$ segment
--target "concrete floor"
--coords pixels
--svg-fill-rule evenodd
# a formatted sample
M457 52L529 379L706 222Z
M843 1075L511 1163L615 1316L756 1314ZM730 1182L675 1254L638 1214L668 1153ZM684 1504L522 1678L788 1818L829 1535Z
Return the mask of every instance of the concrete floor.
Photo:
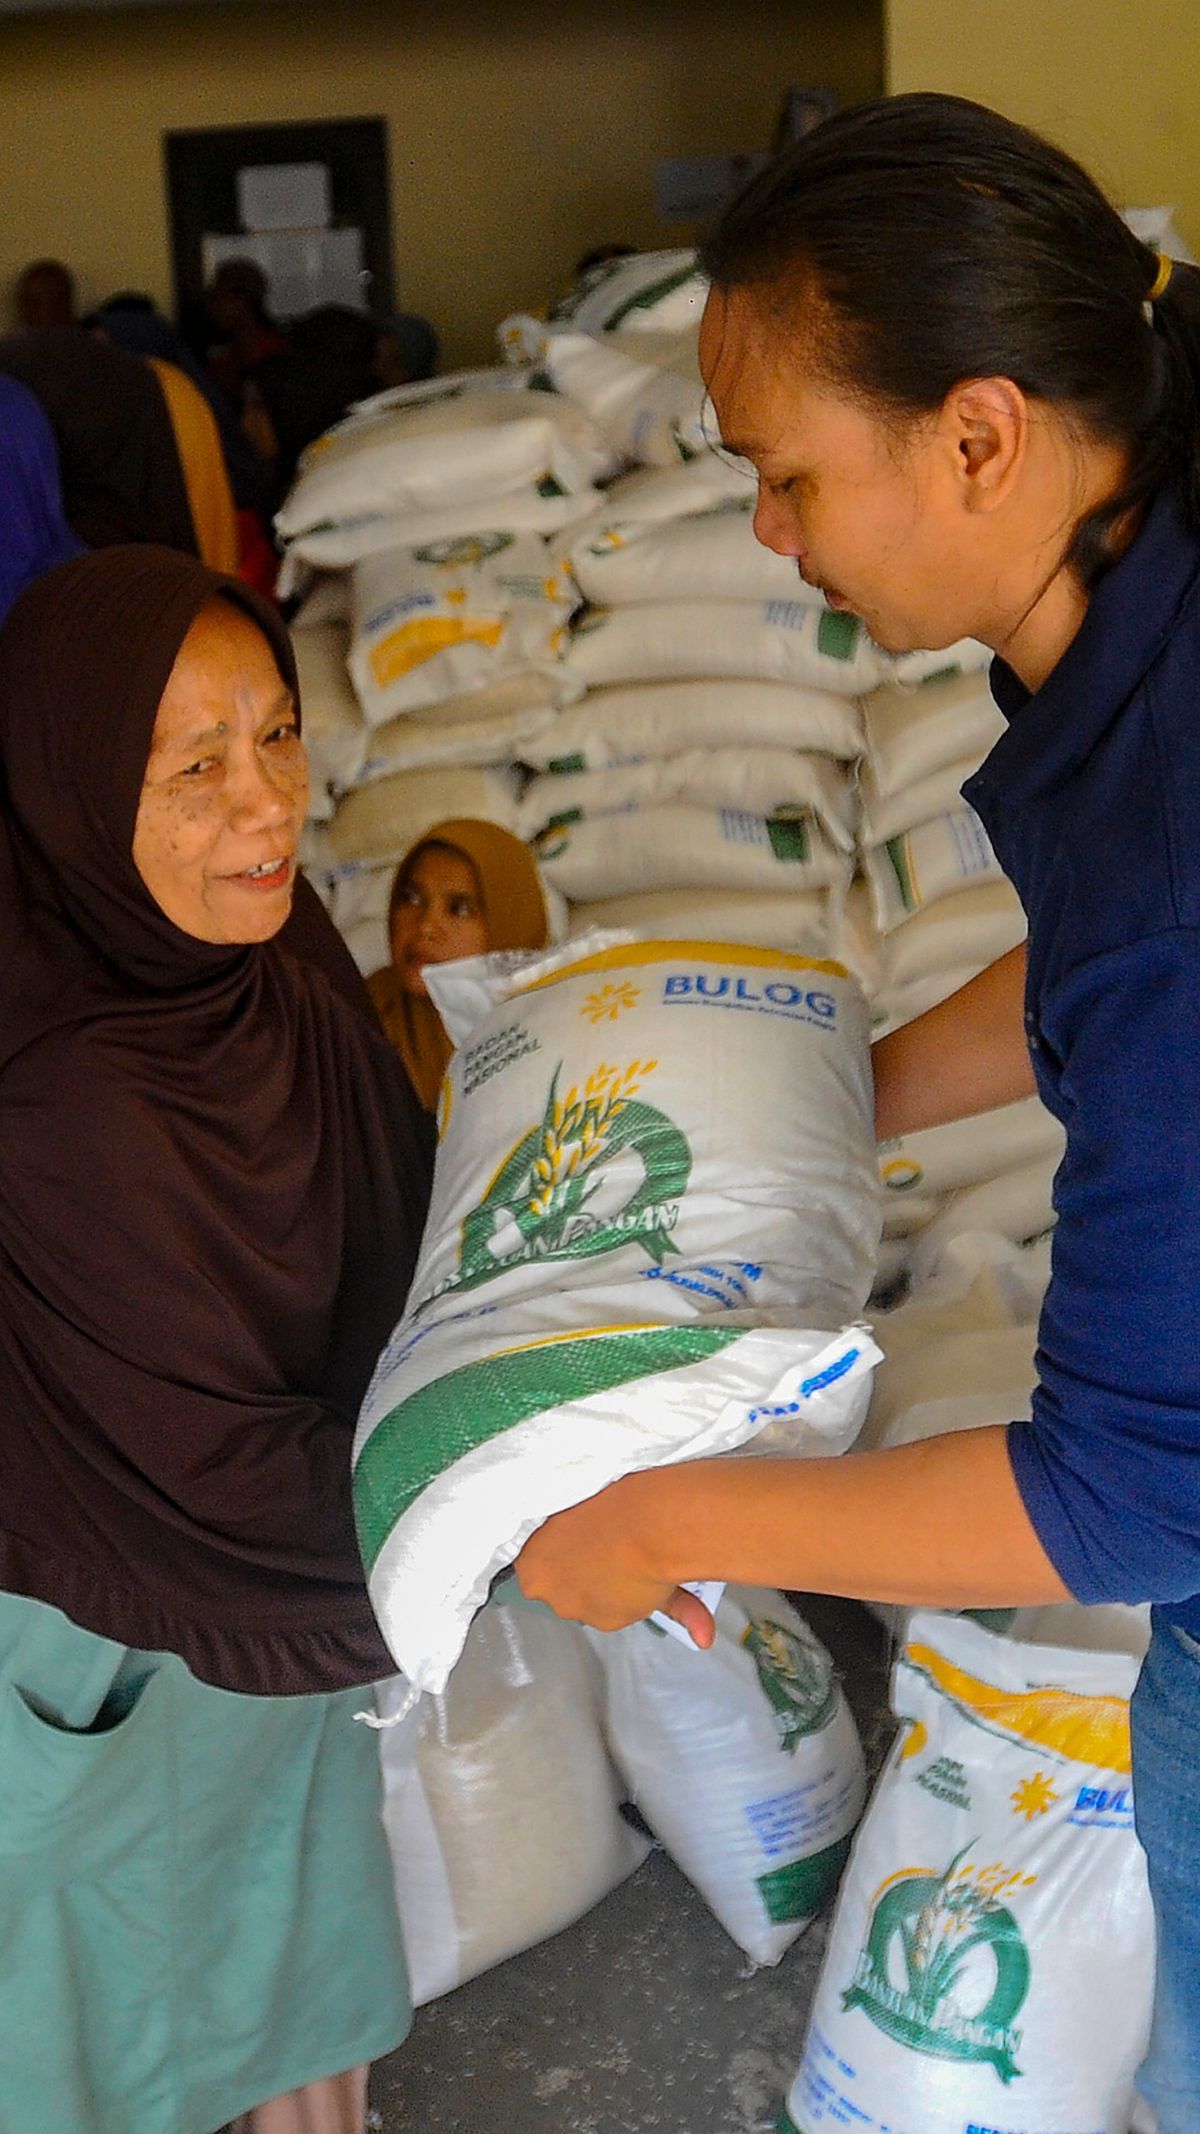
M371 2098L383 2134L769 2134L797 2064L829 1919L814 1921L775 1968L753 1969L665 1854L655 1850L631 1878L577 1925L418 2010L410 2040L373 2071ZM888 1639L875 1618L858 1604L794 1595L798 1607L834 1656L860 1728L872 1774L881 1762L892 1732L886 1705Z

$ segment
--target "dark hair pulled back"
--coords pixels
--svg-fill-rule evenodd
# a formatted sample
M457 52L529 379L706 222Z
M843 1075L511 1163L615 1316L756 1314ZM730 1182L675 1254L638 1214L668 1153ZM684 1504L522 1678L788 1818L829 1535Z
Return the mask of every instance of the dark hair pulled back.
M963 378L1001 376L1065 414L1087 437L1125 450L1129 472L1120 492L1078 523L1067 558L1086 584L1106 566L1113 524L1167 485L1177 486L1194 523L1200 525L1200 271L1176 265L1166 291L1146 313L1158 256L1134 235L1084 169L1057 147L988 108L954 97L921 92L853 107L827 120L764 169L727 208L702 251L701 264L718 288L762 288L777 315L803 332L803 306L814 303L820 334L813 351L831 381L903 419L932 413Z

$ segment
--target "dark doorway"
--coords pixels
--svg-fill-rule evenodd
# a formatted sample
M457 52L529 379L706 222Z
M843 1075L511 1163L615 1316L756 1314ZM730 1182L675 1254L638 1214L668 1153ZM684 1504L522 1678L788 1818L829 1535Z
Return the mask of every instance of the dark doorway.
M284 322L321 303L344 302L382 318L393 310L391 231L387 128L383 119L362 118L172 132L164 137L176 310L182 323L195 317L205 283L222 259L235 255L256 258L271 282L274 311Z

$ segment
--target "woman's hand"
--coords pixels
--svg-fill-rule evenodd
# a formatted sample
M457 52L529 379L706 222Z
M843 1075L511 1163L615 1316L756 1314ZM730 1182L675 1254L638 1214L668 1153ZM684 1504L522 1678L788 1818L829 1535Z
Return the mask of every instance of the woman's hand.
M657 1610L675 1617L690 1633L698 1646L710 1647L714 1634L713 1619L696 1596L683 1590L665 1561L666 1552L658 1538L677 1470L661 1469L625 1477L584 1502L548 1519L528 1540L514 1565L519 1583L527 1598L543 1601L559 1615L604 1630L615 1630L644 1619Z

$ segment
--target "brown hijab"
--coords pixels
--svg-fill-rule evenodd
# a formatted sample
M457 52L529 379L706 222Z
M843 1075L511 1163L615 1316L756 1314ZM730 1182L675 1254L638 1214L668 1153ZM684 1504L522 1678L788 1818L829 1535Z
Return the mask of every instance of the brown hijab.
M158 702L191 620L217 594L244 608L266 635L288 686L297 688L287 633L268 606L242 586L175 552L144 545L99 551L46 573L16 603L0 636L0 1310L0 1586L61 1607L77 1623L124 1644L178 1651L200 1678L244 1693L299 1693L368 1681L391 1665L366 1603L353 1530L349 1480L353 1421L377 1353L405 1301L429 1187L428 1135L394 1055L342 982L345 957L310 892L298 895L294 922L262 946L209 946L179 931L151 899L131 859L132 837Z
M397 870L388 906L389 944L393 919L417 859L433 843L453 848L471 862L478 880L491 950L538 949L548 944L549 930L545 900L537 867L527 846L516 836L492 823L471 819L449 819L434 826L406 853ZM391 962L372 975L367 984L383 1025L403 1061L422 1107L432 1113L453 1049L432 1001L406 994Z

